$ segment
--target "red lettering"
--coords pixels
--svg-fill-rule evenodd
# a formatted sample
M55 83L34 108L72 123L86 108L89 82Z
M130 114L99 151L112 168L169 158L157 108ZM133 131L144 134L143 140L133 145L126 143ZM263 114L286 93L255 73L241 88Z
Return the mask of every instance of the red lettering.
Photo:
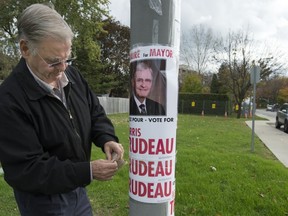
M163 197L164 195L163 189L161 184L159 182L156 187L155 194L155 198L159 197Z
M130 128L130 136L137 136L135 137L139 136L137 137L141 136L141 128Z
M152 161L149 161L148 164L148 176L150 177L154 177L155 176L154 171L155 173L154 164L156 162Z
M144 182L138 182L138 194L141 198L142 195L142 197L146 195L147 191L146 186Z
M140 140L139 145L139 154L145 154L146 153L148 148L147 141L144 139L140 139L139 142Z
M164 182L164 195L165 197L169 197L172 193L172 182L170 181L168 182Z
M148 161L148 162L136 160L132 158L130 158L130 162L129 169L131 174L135 175L153 177L164 177L171 176L173 173L174 168L173 170L174 163L173 165L173 160L155 161Z
M150 49L150 56L153 57L162 57L173 58L173 51L168 49L157 49L153 48L155 49Z
M129 179L129 189L130 193L136 196L142 197L155 198L166 198L171 196L172 194L172 181L155 183L150 182L146 183L146 182L137 181L133 179Z
M157 149L157 154L162 153L160 154L165 154L165 148L163 142L163 141L161 138L158 142Z
M147 188L147 197L149 198L153 198L153 189L154 183L148 183L147 186L148 190Z
M166 138L166 154L171 154L173 152L174 144L174 138L171 138L170 143L168 138L167 140Z
M153 155L155 154L154 145L155 139L149 139L149 150L148 154Z
M139 152L138 151L138 147L139 147L138 143L138 139L132 138L134 137L129 137L129 142L130 140L129 144L130 142L130 152L135 153Z
M174 147L174 138L166 138L165 140L161 139L156 140L154 139L150 139L146 140L142 138L133 137L129 137L130 143L130 152L133 153L155 155L163 154L161 155L169 154L173 153ZM134 133L135 129L131 132ZM137 131L140 132L140 131L141 130Z
M147 172L147 166L145 162L143 161L139 161L139 175L141 176L145 176Z
M173 215L174 211L175 200L171 200L173 201L170 201L170 215Z
M155 175L157 176L161 175L159 176L165 176L165 173L163 168L163 164L161 162L159 163L158 161L158 164Z
M150 56L156 56L156 49L150 49Z
M130 58L131 60L134 59L140 58L140 50L137 50L137 51L130 53Z

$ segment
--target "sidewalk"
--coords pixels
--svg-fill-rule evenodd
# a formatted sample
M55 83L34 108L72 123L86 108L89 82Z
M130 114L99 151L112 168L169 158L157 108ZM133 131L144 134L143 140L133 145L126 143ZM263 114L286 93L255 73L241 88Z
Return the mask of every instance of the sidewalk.
M255 120L254 131L255 133L259 138L270 150L278 159L284 166L288 168L288 134L284 132L282 126L280 130L275 128L275 122L274 118L266 121L264 120ZM246 123L252 130L252 120L248 121L246 121ZM263 117L267 119L267 116L263 116L256 114L260 117Z

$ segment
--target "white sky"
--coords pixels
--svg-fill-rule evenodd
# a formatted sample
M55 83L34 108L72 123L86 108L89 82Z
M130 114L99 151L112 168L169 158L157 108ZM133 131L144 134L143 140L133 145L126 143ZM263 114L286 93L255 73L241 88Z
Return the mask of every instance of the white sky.
M288 0L182 0L181 5L181 30L184 31L193 25L202 23L212 28L215 32L219 32L224 34L228 32L229 30L236 31L240 29L246 29L249 25L249 31L254 35L253 39L263 41L270 43L271 41L281 48L288 54ZM129 26L130 26L130 0L110 0L111 3L109 8L112 16L123 24Z

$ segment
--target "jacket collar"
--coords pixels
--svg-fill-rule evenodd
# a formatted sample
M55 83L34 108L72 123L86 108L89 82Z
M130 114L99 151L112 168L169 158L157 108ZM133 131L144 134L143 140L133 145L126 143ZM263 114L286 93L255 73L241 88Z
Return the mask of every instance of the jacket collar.
M30 72L26 64L26 62L24 58L21 58L19 62L14 71L15 71L16 78L30 100L37 100L45 96L50 94L50 93L46 91L41 87L40 86L34 78L32 74ZM69 89L71 83L69 80L69 83L67 86ZM67 76L68 78L69 79L69 76Z

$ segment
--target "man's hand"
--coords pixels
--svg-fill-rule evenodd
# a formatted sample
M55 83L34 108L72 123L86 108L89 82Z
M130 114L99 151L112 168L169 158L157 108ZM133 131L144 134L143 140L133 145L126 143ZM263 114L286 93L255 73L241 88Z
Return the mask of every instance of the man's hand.
M106 142L104 146L104 151L106 155L107 160L113 160L117 161L123 159L124 152L124 148L123 148L122 144L117 143L113 141L108 141L110 142ZM114 158L112 157L112 153L115 153L113 154L114 156L116 152L116 157Z
M96 160L91 162L92 169L92 173L93 179L104 181L111 180L113 176L114 176L118 169L118 165L117 165L116 161L109 160L105 160L99 159L101 160Z

